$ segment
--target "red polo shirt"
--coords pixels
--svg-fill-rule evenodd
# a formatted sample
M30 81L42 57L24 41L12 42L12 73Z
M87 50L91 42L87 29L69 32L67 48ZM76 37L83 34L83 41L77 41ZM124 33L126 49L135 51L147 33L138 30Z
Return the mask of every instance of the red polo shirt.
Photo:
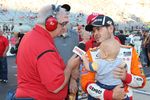
M9 42L7 38L3 36L0 36L0 57L2 57L5 50L8 45L9 47Z
M53 91L60 87L64 81L64 73L65 65L62 59L57 51L52 38L48 32L38 25L36 25L33 29L33 30L27 33L23 38L19 47L18 53L17 56L18 76L18 87L16 93L16 97L31 97L35 99L36 100L63 100L67 95L67 85L57 94L50 92Z

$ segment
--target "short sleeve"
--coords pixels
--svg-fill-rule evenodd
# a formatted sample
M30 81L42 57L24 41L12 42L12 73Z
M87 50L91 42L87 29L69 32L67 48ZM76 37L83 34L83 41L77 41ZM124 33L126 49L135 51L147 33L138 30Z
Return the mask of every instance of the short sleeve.
M37 67L41 81L41 82L49 91L53 91L60 87L64 81L64 69L65 65L62 62L60 58L56 52L48 52L38 59L37 63Z

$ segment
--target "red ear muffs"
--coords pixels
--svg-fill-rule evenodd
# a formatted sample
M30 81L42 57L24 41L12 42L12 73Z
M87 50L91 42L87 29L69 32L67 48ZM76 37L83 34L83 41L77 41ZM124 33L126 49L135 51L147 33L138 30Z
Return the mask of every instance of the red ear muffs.
M45 24L45 26L48 31L54 31L57 27L58 22L56 18L52 16L50 16L46 19Z

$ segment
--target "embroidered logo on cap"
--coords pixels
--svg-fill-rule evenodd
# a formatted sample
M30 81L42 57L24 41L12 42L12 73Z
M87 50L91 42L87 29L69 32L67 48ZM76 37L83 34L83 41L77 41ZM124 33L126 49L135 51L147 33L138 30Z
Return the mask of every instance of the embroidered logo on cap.
M112 21L107 21L107 24L111 25L112 23Z

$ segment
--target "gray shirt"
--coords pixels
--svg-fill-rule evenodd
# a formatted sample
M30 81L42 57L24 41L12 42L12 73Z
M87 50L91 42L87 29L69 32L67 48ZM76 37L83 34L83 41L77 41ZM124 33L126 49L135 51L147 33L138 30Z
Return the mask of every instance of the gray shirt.
M69 29L68 28L67 34L68 35L64 37L62 36L56 37L55 40L55 44L59 52L65 63L66 64L68 60L73 54L72 49L73 51L74 46L77 46L79 42L78 35L76 31Z
M119 66L122 62L123 61L119 58L114 59L116 60L111 61L103 60L104 59L99 59L98 63L99 67L98 65L98 70L96 76L96 80L103 84L108 85L118 85L122 83L123 82L119 79L114 78L113 71L113 70Z

